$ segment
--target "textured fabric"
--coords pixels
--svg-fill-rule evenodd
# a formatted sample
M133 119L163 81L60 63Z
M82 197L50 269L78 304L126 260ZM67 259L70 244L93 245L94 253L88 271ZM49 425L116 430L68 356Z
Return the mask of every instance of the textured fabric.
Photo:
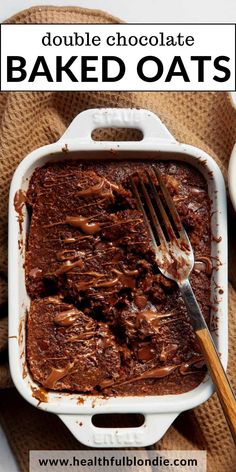
M158 114L173 134L179 141L194 145L208 152L219 164L226 179L228 162L231 150L236 139L236 114L226 93L180 93L164 92L160 93L100 92L80 92L74 93L39 92L35 93L4 93L0 95L0 180L1 184L0 215L1 219L0 238L0 388L10 387L10 379L6 358L7 325L6 320L7 293L7 206L9 185L15 168L24 157L34 149L57 140L75 116L83 110L96 107L141 107L149 109ZM208 472L233 472L236 468L236 461L234 447L216 395L214 395L209 401L195 410L181 414L160 442L153 447L160 449L206 449L208 454ZM22 471L28 471L28 449L85 449L71 435L57 417L37 410L26 403L15 391L15 389L0 391L0 417ZM102 12L75 8L32 8L16 15L8 22L43 23L115 23L119 21ZM230 284L229 297L230 301L229 320L229 363L228 372L231 379L235 383L236 352L235 348L236 326L235 314L236 308L236 220L230 205L229 227L230 243ZM119 137L125 139L134 139L136 132L119 130ZM99 139L112 139L114 130L107 130L99 133Z

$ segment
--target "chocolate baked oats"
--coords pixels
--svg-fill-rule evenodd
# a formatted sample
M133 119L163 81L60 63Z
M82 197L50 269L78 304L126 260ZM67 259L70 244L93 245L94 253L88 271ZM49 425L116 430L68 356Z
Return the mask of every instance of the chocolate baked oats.
M147 161L93 162L63 161L36 169L31 179L27 195L27 203L31 217L25 263L27 291L32 300L27 322L27 357L32 376L41 385L48 389L74 391L109 395L145 395L178 394L195 388L204 378L206 369L182 299L175 283L165 278L158 269L145 222L132 194L129 176L138 170L141 174L144 169L153 164L158 167L169 190L191 241L195 256L195 265L191 275L191 283L207 322L209 322L211 261L210 204L205 180L195 168L185 163L174 161Z

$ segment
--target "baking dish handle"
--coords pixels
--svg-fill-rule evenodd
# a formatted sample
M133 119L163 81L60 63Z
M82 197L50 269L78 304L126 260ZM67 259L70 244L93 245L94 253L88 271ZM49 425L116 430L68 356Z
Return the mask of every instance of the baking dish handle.
M143 447L151 445L160 440L179 413L158 413L156 414L148 414L144 415L145 419L144 423L140 427L120 428L102 428L94 426L92 422L92 415L59 415L60 418L65 424L78 441L85 445L96 448L111 448L134 447Z
M75 140L79 142L86 142L98 144L98 142L92 139L92 132L98 128L132 128L139 129L143 134L142 142L145 141L154 140L160 142L169 142L176 143L176 141L156 114L144 109L114 108L101 108L99 109L90 109L82 112L76 116L60 139L58 143L68 144L67 141Z

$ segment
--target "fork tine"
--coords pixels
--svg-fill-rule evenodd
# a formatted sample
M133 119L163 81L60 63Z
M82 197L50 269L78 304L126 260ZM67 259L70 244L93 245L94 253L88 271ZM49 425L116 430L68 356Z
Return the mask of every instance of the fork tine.
M184 249L190 251L191 245L191 244L187 233L182 223L179 215L177 210L176 209L168 190L166 186L163 181L160 171L156 167L152 166L152 168L157 178L160 187L164 197L167 205L180 236L180 244L186 248Z
M156 167L152 166L152 168L156 176L161 190L163 194L169 210L171 214L176 227L179 232L184 231L185 234L185 232L183 226L178 213L173 203L168 190L166 186L163 181L160 171Z
M165 247L165 250L167 247L167 242L164 234L159 220L152 203L143 181L140 177L140 181L144 197L149 210L150 216L157 233L161 245Z
M177 239L172 227L172 225L164 207L156 189L151 178L150 174L146 171L146 174L150 185L152 190L153 196L161 214L167 231L169 236L170 240L175 240Z
M144 218L147 225L152 242L153 245L156 251L158 248L155 237L152 230L150 223L148 219L143 205L141 199L136 185L134 181L133 176L130 176L130 178L132 189L138 205L139 210L143 213Z

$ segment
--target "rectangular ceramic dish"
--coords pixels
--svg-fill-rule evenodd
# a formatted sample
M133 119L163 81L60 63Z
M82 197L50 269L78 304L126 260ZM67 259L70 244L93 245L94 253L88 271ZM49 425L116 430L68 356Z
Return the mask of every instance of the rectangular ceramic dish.
M38 408L57 414L75 436L81 442L92 447L138 447L152 444L160 439L180 412L196 407L209 398L214 390L208 375L197 388L184 394L159 396L138 396L106 398L93 396L50 391L45 395L31 377L27 367L25 352L25 322L30 301L25 289L24 260L25 244L28 225L28 216L24 203L22 209L22 231L19 224L19 215L14 206L15 193L20 189L25 192L32 174L36 168L48 162L69 159L116 159L119 166L119 159L170 159L185 161L198 168L208 182L208 190L211 201L211 226L213 234L211 252L215 267L212 274L211 297L212 304L211 323L211 330L225 369L227 364L227 232L225 187L223 177L219 168L213 159L203 151L192 146L178 143L156 115L146 110L126 109L95 109L85 111L77 116L58 142L40 148L34 151L21 162L16 171L11 184L9 210L9 349L11 374L16 387L26 400ZM93 425L92 416L99 413L142 413L146 419L142 426L133 428L98 428ZM103 127L138 128L143 132L143 141L127 142L101 142L93 141L91 134L94 129Z

